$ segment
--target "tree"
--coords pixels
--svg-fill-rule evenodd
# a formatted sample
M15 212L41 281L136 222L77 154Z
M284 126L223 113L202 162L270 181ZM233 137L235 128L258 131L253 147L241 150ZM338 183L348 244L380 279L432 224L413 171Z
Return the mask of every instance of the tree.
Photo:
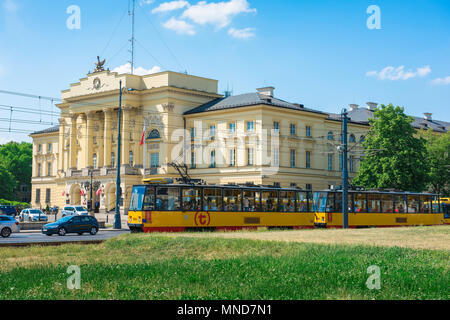
M0 196L6 200L14 200L15 196L14 190L16 186L16 182L13 175L5 168L0 164Z
M374 114L374 118L369 120L371 128L363 144L365 154L365 158L361 163L359 171L353 183L368 188L390 188L408 191L422 191L426 188L428 175L428 168L425 154L426 152L425 141L422 137L415 137L415 129L411 126L412 118L405 115L403 108L390 104L389 106L382 105Z
M429 179L429 186L430 191L446 196L450 195L450 132L439 136L435 134L430 130L426 131L422 131L421 134L426 140L426 156L429 169L428 177Z
M32 167L32 144L24 142L20 143L15 142L11 142L0 146L0 165L12 174L15 182L13 186L18 187L23 184L31 187Z

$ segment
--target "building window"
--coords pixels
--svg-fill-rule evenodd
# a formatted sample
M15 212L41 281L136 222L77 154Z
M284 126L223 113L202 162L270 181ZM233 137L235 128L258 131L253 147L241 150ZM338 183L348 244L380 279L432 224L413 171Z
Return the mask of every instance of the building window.
M196 167L196 154L195 152L191 152L191 169L195 169Z
M306 137L311 137L311 127L310 126L306 126Z
M254 121L248 121L247 124L247 131L249 132L253 132L255 128L254 125Z
M40 189L36 189L36 196L35 203L40 203L40 192L41 194L40 190L41 191Z
M332 171L333 169L333 154L328 154L328 171Z
M210 153L210 168L216 168L216 154L215 150L212 150Z
M38 153L41 153L42 151L42 146L40 143L38 146Z
M229 123L229 133L233 133L232 134L236 132L236 123Z
M295 168L296 166L296 150L292 149L290 151L290 162L291 168Z
M51 189L46 189L46 198L45 203L48 204L51 202Z
M352 172L353 174L354 170L354 156L350 156L349 159L349 168L350 172Z
M93 157L93 168L96 169L97 169L97 164L98 166L97 159L97 154L94 154Z
M290 124L290 134L294 136L296 135L296 125L294 124Z
M160 164L159 163L159 153L152 153L151 156L151 168L159 168Z
M274 132L279 132L279 122L274 122L273 125Z
M312 184L306 184L306 190L312 190L313 188L312 189Z
M133 135L131 131L129 134L129 138L130 142L133 142Z
M130 166L134 166L134 160L133 151L130 151L129 154L129 164Z
M194 140L196 136L196 128L191 128L190 131L191 140Z
M50 142L48 145L48 153L51 153L52 151L52 145Z
M111 154L111 163L112 167L115 167L116 165L115 153L113 151Z
M209 134L211 139L215 139L216 135L216 127L215 125L211 125L209 128Z
M228 150L230 151L229 156L230 154L230 165L231 167L235 167L236 163L236 151L237 150L233 149Z
M333 139L334 141L334 137L333 132L329 131L331 132L328 132L328 140L332 141Z
M247 162L248 166L253 166L254 164L254 149L252 148L248 148L247 151Z
M309 168L307 169L311 168L311 153L310 151L306 151L306 168Z
M37 176L40 177L41 177L42 171L41 172L42 168L41 164L38 164Z
M52 165L50 161L47 165L47 176L51 176L52 174Z
M111 143L114 144L115 144L114 135L113 133L111 136Z
M279 165L279 150L278 148L274 148L273 151L273 166L274 166L278 167Z
M349 138L349 142L351 143L355 143L356 141L355 135L353 134L351 134Z
M96 136L93 136L93 144L96 145L97 143Z

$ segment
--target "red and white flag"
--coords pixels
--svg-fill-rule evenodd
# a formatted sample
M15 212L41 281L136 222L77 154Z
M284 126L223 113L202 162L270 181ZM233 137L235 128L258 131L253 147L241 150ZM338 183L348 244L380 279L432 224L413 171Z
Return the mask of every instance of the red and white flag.
M144 144L146 129L145 131L145 126L144 128L141 140L140 146L142 146Z

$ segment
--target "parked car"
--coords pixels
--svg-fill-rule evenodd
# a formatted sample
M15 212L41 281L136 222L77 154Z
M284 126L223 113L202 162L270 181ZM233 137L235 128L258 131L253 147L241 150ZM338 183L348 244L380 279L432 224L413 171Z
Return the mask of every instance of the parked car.
M61 212L62 216L62 217L69 216L84 215L88 215L88 212L86 208L82 206L78 206L77 205L73 206L65 206Z
M92 235L96 235L99 229L99 225L97 220L93 217L84 215L82 216L68 216L64 217L53 223L46 224L42 228L42 233L50 236L57 233L60 237L70 233L76 233L80 235L84 233L89 233Z
M0 205L0 215L6 215L15 217L17 214L17 212L14 206L10 205Z
M0 233L1 237L6 238L7 238L13 233L18 233L20 230L19 222L17 221L16 221L15 217L3 215L1 216L0 217Z
M20 221L38 222L41 221L47 222L49 220L48 219L47 215L40 210L38 209L23 209L19 216Z

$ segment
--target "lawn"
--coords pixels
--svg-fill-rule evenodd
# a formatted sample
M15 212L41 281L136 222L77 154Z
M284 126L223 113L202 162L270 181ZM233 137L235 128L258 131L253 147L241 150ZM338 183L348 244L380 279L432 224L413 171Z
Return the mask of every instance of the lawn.
M325 244L239 239L226 239L215 237L175 237L167 235L132 235L118 237L98 245L65 245L56 247L0 248L0 299L251 299L449 299L449 250L432 250L340 244ZM78 265L81 269L81 290L68 290L66 284L68 276L66 272L69 265ZM366 269L373 264L379 266L381 271L381 290L369 290L365 284L369 276Z

